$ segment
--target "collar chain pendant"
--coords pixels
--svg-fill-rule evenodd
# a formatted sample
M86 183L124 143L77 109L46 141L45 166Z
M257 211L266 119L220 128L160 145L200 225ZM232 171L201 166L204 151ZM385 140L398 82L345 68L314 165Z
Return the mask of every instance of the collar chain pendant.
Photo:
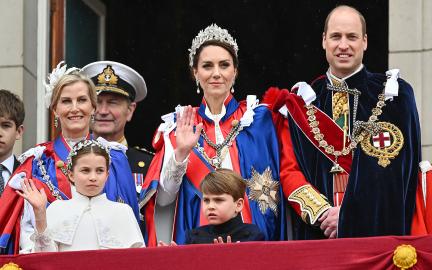
M210 157L205 153L204 148L197 143L195 147L206 160L210 164L215 168L221 168L224 159L229 151L228 150L229 147L232 146L232 143L243 128L238 121L233 120L233 126L227 136L222 143L218 144L212 142L203 129L202 130L201 135L207 144L211 147L216 150L216 156Z

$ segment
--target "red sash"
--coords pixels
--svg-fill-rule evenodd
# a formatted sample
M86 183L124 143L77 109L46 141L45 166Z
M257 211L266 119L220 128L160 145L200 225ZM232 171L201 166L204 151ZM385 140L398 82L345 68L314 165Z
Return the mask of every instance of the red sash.
M314 134L309 124L306 105L302 98L292 93L285 92L285 102L288 112L297 126L308 139L323 155L334 163L336 163L336 159L334 155L325 152L324 148L319 147L319 142L314 138ZM337 150L341 151L343 148L343 143L341 139L344 135L343 130L325 113L318 108L314 106L316 119L319 123L320 132L324 135L324 139ZM335 174L333 178L333 190L334 196L333 200L336 207L341 204L350 173L352 161L352 152L347 155L338 157L337 162L343 170L343 172Z

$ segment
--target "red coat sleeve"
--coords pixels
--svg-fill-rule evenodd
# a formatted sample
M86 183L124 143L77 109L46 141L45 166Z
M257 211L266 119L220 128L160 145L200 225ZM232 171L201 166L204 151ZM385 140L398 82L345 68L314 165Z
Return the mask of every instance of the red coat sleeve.
M286 96L291 94L286 89L280 90L276 88L270 88L265 95L265 103L269 105L273 115L273 120L277 133L280 152L280 180L283 191L291 206L302 218L306 223L315 223L322 213L331 207L326 198L317 191L308 181L300 169L295 156L287 119L278 111L280 107L284 105Z
M426 189L424 193L423 189L422 176L423 173L421 171L419 174L416 196L416 203L415 210L412 222L411 235L421 235L432 234L432 171L424 172L426 179ZM425 193L426 196L422 195Z

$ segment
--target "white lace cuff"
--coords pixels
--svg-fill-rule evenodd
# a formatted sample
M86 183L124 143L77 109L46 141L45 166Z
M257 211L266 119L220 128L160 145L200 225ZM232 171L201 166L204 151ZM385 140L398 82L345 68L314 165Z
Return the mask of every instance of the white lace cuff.
M37 252L58 251L58 249L51 235L51 231L47 228L44 232L40 233L35 230L35 232L31 235L30 239L34 242L34 251Z
M158 189L157 202L158 204L163 206L172 203L175 199L179 190L184 175L185 175L189 159L189 155L184 161L180 162L176 161L173 153L164 167L163 167L161 175L160 184Z
M164 168L163 173L163 177L165 189L168 191L167 189L167 185L169 186L171 182L173 182L179 185L181 184L182 180L183 177L186 172L187 166L189 160L189 156L188 155L184 161L178 162L175 158L175 154L173 154Z

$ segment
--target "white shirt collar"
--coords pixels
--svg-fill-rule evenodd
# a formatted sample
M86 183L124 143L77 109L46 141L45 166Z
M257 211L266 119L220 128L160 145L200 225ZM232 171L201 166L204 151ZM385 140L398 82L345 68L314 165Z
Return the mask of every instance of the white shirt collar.
M5 160L1 163L4 167L8 170L9 174L12 174L14 170L14 163L15 161L13 153L11 156L10 156Z
M221 113L219 114L212 114L210 110L208 105L206 106L205 111L205 115L216 123L217 122L219 122L221 118L223 118L225 116L226 112L225 102L229 95L225 98L225 99L222 105Z
M331 73L331 69L329 68L327 72L327 75L331 78L337 81L345 81L349 78L353 76L362 70L364 66L362 63L359 67L359 68L349 75L343 78L339 78L337 77Z

